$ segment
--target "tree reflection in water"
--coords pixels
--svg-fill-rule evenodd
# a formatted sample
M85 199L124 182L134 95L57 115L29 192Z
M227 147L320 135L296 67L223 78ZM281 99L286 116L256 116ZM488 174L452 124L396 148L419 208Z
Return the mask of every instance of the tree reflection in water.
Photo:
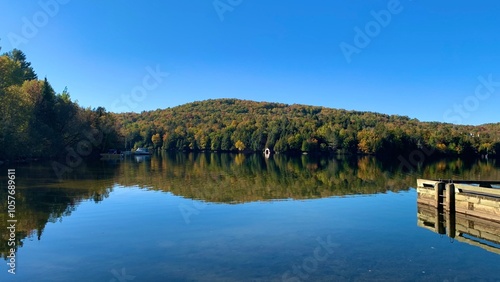
M16 233L17 246L22 246L22 241L26 238L35 236L40 240L47 223L56 221L70 215L82 201L90 200L99 202L107 198L115 185L140 187L146 189L169 192L182 197L217 203L226 203L235 204L247 202L286 199L312 199L337 196L384 193L388 191L396 192L410 189L415 186L417 178L438 179L467 179L486 180L500 179L500 170L495 161L483 161L465 162L459 159L453 160L443 160L423 165L418 171L408 172L401 171L397 163L383 163L372 157L321 157L309 155L295 156L277 155L267 158L259 154L228 154L204 153L192 154L167 152L138 161L131 157L121 160L114 160L85 164L58 181L49 164L34 164L17 167L16 218L18 222ZM3 231L0 240L0 251L4 259L8 253L8 233ZM6 199L6 175L2 175L1 180L0 198ZM0 210L7 211L6 201L0 201ZM0 222L0 229L6 230L6 220Z

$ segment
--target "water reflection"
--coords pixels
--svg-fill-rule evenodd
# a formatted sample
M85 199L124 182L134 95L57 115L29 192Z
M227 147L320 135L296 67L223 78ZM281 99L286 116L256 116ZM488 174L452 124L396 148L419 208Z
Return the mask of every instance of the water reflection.
M306 156L293 157L282 155L273 155L270 159L258 154L223 154L203 153L197 154L165 153L153 156L127 157L122 160L112 160L84 164L65 175L63 180L57 178L50 164L34 164L16 167L18 181L16 199L17 218L19 223L16 233L17 246L22 246L23 240L28 237L41 238L46 224L70 215L82 201L91 200L97 202L104 201L116 185L168 192L181 197L216 203L228 203L232 204L283 199L314 199L337 196L384 193L388 191L396 192L410 189L415 186L416 178L441 178L500 179L500 170L493 161L466 163L460 160L438 162L424 166L420 171L405 173L398 169L398 164L382 163L371 157L353 158L333 158ZM8 252L7 244L8 234L2 231L0 241L0 252L5 259ZM6 199L6 189L2 186L0 190L0 198ZM6 201L0 201L0 210L7 211ZM1 230L6 230L6 221L0 221ZM0 176L1 185L5 185L5 175Z
M500 194L498 188L499 181L477 181L473 183L458 181L451 183L446 183L441 181L423 180L419 180L417 190L417 225L423 228L442 235L446 234L453 241L457 241L481 248L493 253L500 254Z
M143 162L148 161L151 159L151 156L147 155L134 155L133 157L136 162L139 163Z
M417 216L418 220L417 225L421 227L441 235L446 235L451 239L484 249L490 252L495 253L500 255L500 222L492 221L469 215L454 212L440 211L436 208L423 204L418 203L418 207Z

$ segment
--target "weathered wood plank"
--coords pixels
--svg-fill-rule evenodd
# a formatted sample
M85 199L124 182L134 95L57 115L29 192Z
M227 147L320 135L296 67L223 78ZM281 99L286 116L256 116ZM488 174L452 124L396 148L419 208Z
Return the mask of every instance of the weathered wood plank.
M459 209L457 206L456 212L471 215L477 217L479 217L493 221L495 221L500 222L499 216L497 215L493 215L489 213L481 212L482 211L463 209Z
M475 184L482 185L480 184L487 185L487 184L494 185L500 185L500 181L496 180L489 181L487 180L480 180L482 181L474 180L452 180L453 183L464 184Z
M417 203L428 205L434 207L432 208L437 208L436 203L434 199L417 199Z
M434 195L434 191L433 187L418 187L417 189L417 193L424 195Z
M436 183L439 183L440 181L433 180L421 179L417 179L417 187L434 187Z
M475 230L477 235L476 237L484 239L495 243L500 245L500 222L488 221L484 219L470 216L461 214L456 216L456 230L463 233L475 234L470 232L470 230Z
M493 243L498 244L500 244L500 239L497 234L492 234L487 232L483 232L480 230L475 229L466 227L466 226L457 225L456 227L456 231L460 233L464 233L476 237L480 239L486 240Z
M423 187L425 186L432 187L438 182L450 183L459 184L476 184L480 186L496 185L500 185L500 181L496 180L490 180L492 181L486 180L454 180L456 179L451 180L443 179L444 180L422 179L417 179L417 183L418 187Z
M459 209L472 210L480 212L490 213L493 215L498 215L500 218L500 207L494 207L487 205L482 204L479 202L475 200L467 200L461 201L463 200L457 200L455 203L457 210Z
M495 196L500 197L500 189L494 188L485 188L471 185L465 184L455 184L455 188L459 190L470 192L487 195L491 195Z
M460 237L462 236L458 236L454 238L458 241L482 248L488 251L493 253L500 254L500 249L490 246L486 244L475 241L468 238Z
M429 225L429 222L422 220L418 220L417 222L417 226L423 228L424 228L433 232L435 232L435 226Z
M469 202L473 202L473 203L500 209L500 199L494 198L490 198L482 196L476 196L469 194L459 193L461 194L456 194L455 197L456 201L460 201L465 202L463 201Z

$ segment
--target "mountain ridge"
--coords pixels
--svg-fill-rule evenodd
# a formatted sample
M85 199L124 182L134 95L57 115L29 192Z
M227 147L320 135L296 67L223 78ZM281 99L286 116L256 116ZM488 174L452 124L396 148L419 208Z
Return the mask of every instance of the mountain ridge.
M114 114L118 123L119 130L131 146L149 146L168 150L213 151L261 151L267 147L279 152L325 152L356 153L382 155L388 153L406 153L425 146L435 149L438 154L453 155L470 155L493 154L500 150L500 123L481 125L460 125L438 122L424 122L407 116L395 115L366 111L349 110L309 105L247 100L232 98L222 98L195 101L169 108L135 113L126 113Z

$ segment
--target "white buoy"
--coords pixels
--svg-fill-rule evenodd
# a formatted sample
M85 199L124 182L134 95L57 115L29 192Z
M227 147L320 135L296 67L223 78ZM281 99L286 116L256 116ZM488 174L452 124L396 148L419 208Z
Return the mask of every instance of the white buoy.
M266 158L269 158L271 155L271 150L268 148L266 148L264 152Z

